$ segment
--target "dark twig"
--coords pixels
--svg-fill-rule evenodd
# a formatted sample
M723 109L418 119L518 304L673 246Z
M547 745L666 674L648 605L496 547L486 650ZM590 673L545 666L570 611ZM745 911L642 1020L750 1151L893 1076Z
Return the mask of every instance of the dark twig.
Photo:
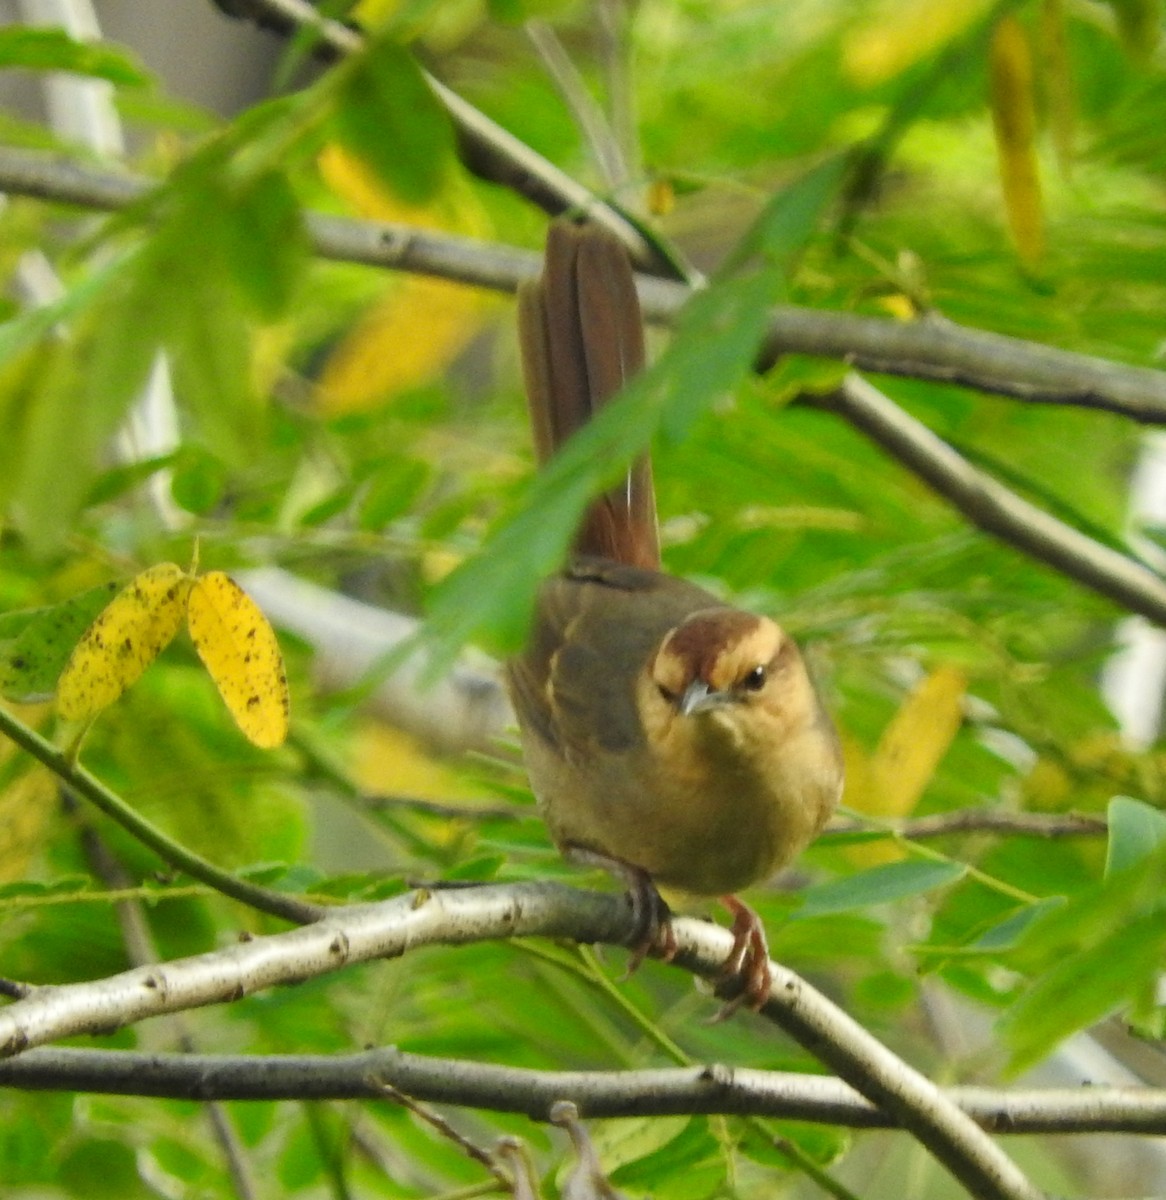
M969 833L990 833L1051 839L1070 837L1104 835L1108 828L1105 818L1071 813L1053 814L1003 811L990 809L968 808L896 822L885 831L908 840L917 841ZM880 828L860 818L842 818L831 823L823 836L839 835Z
M0 1087L156 1097L197 1101L302 1100L316 1101L384 1098L387 1085L418 1101L519 1114L543 1120L555 1099L571 1099L587 1119L712 1114L799 1120L856 1128L896 1128L897 1122L836 1077L714 1065L615 1071L545 1071L413 1054L389 1046L346 1055L247 1055L155 1053L46 1047L0 1062ZM946 1095L988 1132L1014 1135L1119 1133L1166 1136L1166 1088L1097 1086L1056 1088L1000 1089L956 1085L943 1089Z
M861 368L916 378L941 380L1030 401L1101 408L1147 424L1166 424L1166 372L1131 366L933 319L907 322L781 305L773 310L758 368L764 371L782 354L797 353L840 360ZM541 270L541 257L532 252L411 227L308 214L308 228L315 252L321 257L448 279L509 293ZM156 184L143 177L105 170L40 152L0 149L0 191L105 210L126 207ZM638 285L646 319L659 324L672 324L692 293L687 286L641 275Z
M381 1095L406 1108L456 1146L468 1157L481 1165L505 1188L509 1189L512 1181L505 1171L500 1168L494 1155L485 1150L454 1128L450 1122L432 1108L387 1082L381 1081L378 1087Z
M937 435L861 377L851 374L837 391L817 402L842 416L939 493L975 525L1113 601L1159 625L1166 625L1166 580L1137 561L1095 541L1022 498L973 465Z

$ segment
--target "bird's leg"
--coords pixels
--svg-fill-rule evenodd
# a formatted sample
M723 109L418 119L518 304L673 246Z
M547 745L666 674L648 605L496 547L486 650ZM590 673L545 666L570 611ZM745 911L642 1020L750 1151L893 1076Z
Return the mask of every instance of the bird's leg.
M563 848L566 857L581 864L601 867L622 880L626 888L633 918L633 932L627 943L631 952L626 974L630 975L636 971L648 954L653 952L665 962L670 962L677 952L678 947L672 927L671 913L647 871L622 859L571 843Z
M768 999L772 984L772 977L769 965L769 951L763 923L754 910L732 894L720 897L722 903L733 915L732 933L734 940L729 955L718 973L718 981L740 980L740 993L725 1004L713 1018L713 1023L725 1020L744 1004L755 1012L760 1010Z

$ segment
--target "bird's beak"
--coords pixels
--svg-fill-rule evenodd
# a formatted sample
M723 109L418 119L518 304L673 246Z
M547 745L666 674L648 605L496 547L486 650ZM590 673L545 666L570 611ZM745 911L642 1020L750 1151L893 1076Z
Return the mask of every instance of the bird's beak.
M718 707L728 702L730 698L726 692L714 690L703 680L697 679L688 686L680 697L678 708L681 715L687 716Z

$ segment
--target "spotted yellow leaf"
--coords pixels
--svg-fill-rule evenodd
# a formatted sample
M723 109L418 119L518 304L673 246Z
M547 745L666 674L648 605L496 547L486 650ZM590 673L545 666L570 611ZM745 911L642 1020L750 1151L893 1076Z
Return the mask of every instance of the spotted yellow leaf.
M212 571L198 578L191 586L188 603L188 629L196 650L239 728L252 743L264 749L281 745L287 734L290 703L284 665L275 635L264 614L240 586L222 572Z
M102 611L79 639L60 677L57 690L58 711L68 720L82 720L92 717L118 699L121 694L132 685L179 630L186 607L186 600L191 581L185 571L173 563L160 563L140 573Z

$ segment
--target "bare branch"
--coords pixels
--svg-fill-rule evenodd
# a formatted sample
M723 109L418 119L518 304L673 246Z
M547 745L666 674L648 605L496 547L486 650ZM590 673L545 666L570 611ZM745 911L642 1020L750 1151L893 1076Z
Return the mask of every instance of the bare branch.
M202 955L139 968L96 982L37 988L24 998L0 1010L0 1058L74 1034L107 1032L151 1017L235 1000L270 987L320 976L353 963L396 957L422 944L460 944L492 937L525 936L576 937L580 940L619 944L632 933L630 911L619 896L582 892L550 884L423 891L377 904L333 908L319 920L286 933L252 939Z
M336 909L312 925L191 958L126 972L98 982L43 988L0 1011L0 1056L11 1056L62 1037L108 1031L159 1014L238 999L261 989L317 976L353 963L395 957L427 943L459 944L489 938L521 936L564 937L587 943L627 944L636 927L626 899L543 883L417 892L384 903ZM932 1083L901 1060L808 983L779 964L772 964L774 988L763 1012L870 1101L911 1131L973 1195L989 1200L1035 1200L1040 1195L991 1140ZM730 932L705 922L677 918L675 965L715 979L731 947Z
M935 489L975 525L1104 596L1160 625L1166 625L1166 580L1137 561L1099 543L1027 501L975 467L937 435L861 377L850 374L841 388L819 402L842 416Z
M915 841L976 832L1054 839L1068 837L1104 835L1108 828L1105 818L1073 813L1053 813L1010 812L993 809L967 808L892 823L887 826L887 832ZM833 821L822 836L838 835L879 828L860 817L849 819L845 818Z
M766 370L783 354L797 353L843 361L861 368L909 377L950 382L1029 401L1102 408L1148 424L1166 424L1166 372L1126 365L934 319L907 322L789 306L774 309L757 369ZM308 228L315 252L324 258L428 275L509 293L541 270L541 257L532 252L397 224L383 224L308 213ZM156 184L142 177L108 171L40 152L0 149L0 191L105 210L126 207ZM646 319L658 324L671 325L690 296L689 286L642 275L637 282Z
M908 322L872 318L848 313L831 313L829 322L819 322L817 310L785 307L772 322L756 367L767 371L783 354L800 353L841 360L861 370L968 387L1027 401L1110 411L1150 426L1166 423L1166 372L1133 366L987 331L969 328L935 315Z
M236 1055L149 1053L48 1047L34 1050L0 1063L0 1086L26 1090L59 1090L205 1101L383 1099L386 1084L419 1101L521 1114L544 1121L556 1100L571 1099L587 1119L683 1115L734 1115L799 1120L857 1128L896 1128L896 1123L841 1080L827 1076L712 1065L620 1071L543 1071L419 1055L388 1047L345 1055ZM1010 1090L971 1086L945 1087L944 1094L987 1131L1012 1135L1110 1133L1166 1136L1166 1089L1100 1086Z

